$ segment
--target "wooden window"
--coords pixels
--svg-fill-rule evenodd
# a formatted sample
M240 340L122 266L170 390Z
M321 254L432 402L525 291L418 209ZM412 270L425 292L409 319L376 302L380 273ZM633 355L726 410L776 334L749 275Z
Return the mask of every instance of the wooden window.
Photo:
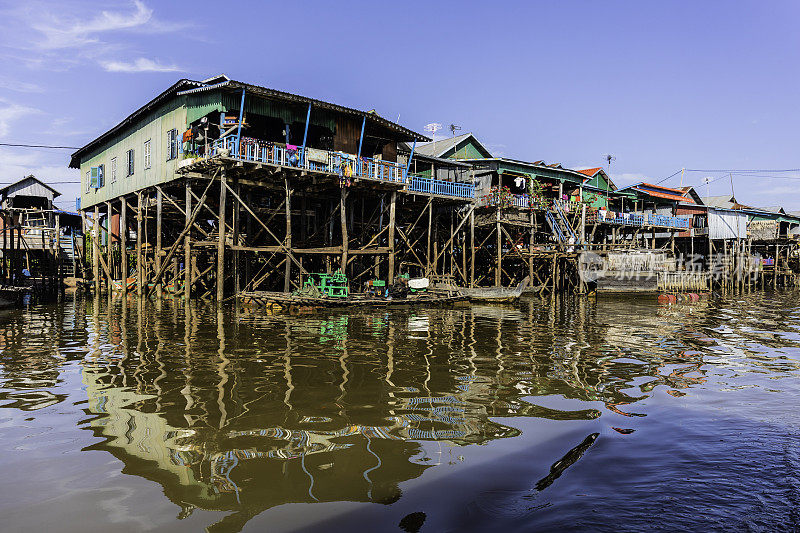
M144 142L144 168L147 169L151 168L151 142L149 138L148 140Z
M135 150L131 149L127 151L126 172L126 177L131 177L134 173L134 151Z
M168 145L167 150L168 156L167 160L172 160L177 158L179 154L180 143L177 129L172 129L167 132L167 137Z
M116 182L117 174L117 158L115 157L111 159L111 183L115 183Z
M91 171L87 169L85 176L86 189L86 193L88 193L91 189Z
M96 167L91 167L88 175L90 188L98 189L104 187L104 165L100 165Z

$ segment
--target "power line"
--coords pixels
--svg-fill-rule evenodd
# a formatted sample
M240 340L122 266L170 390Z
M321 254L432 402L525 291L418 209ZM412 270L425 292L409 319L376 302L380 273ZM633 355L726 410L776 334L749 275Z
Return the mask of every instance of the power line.
M31 148L56 149L65 149L76 150L80 148L78 147L64 146L44 145L31 144L9 143L0 143L0 146L16 147Z
M683 170L678 170L673 174L655 183L655 185L656 185L660 184L677 175L681 173L682 171Z
M78 184L82 183L78 180L74 181L53 181L45 183L48 185L55 184ZM1 182L0 180L0 184L13 184L18 182L19 180L17 181L13 181Z
M754 173L769 172L767 173L776 172L800 172L800 167L795 169L685 169L686 172L704 172L715 173L719 172L730 173Z

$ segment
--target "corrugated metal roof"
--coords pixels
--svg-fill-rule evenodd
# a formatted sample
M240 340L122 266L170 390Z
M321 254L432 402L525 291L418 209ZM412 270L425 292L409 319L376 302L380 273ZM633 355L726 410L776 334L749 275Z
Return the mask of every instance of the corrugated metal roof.
M61 196L61 193L32 175L28 175L20 180L0 189L0 195L5 196L10 191L16 191L24 187L25 182L29 182L45 188L52 192L54 198Z
M491 156L490 151L471 133L466 133L461 135L416 146L415 152L424 155L436 157L441 157L450 150L454 148L463 141L471 137L478 146Z
M583 169L577 169L577 172L581 173L589 177L592 177L600 171L603 170L602 167L593 167L595 168Z

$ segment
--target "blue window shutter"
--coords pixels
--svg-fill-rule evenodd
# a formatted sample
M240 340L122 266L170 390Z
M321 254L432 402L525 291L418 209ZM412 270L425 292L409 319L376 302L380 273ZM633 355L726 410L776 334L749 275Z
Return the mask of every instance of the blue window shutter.
M90 187L93 188L98 188L99 178L98 180L99 174L99 167L91 167L90 170Z

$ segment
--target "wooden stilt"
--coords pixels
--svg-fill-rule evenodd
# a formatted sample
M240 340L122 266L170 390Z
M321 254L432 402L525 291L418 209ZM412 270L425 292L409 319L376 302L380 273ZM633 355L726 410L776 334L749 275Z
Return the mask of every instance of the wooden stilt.
M496 256L495 279L494 287L500 287L502 280L502 239L501 216L501 209L499 204L496 209Z
M136 216L137 224L136 247L137 281L137 288L138 294L141 298L145 295L144 286L144 271L143 248L143 242L144 238L143 231L143 202L142 200L143 194L140 190L137 194L137 209Z
M226 172L223 168L220 174L219 218L219 232L217 248L217 256L216 260L217 264L216 283L216 300L219 305L224 298L225 266L225 250L226 228L226 200L227 196L226 177Z
M390 200L389 213L388 246L389 250L388 259L388 274L387 279L390 286L394 283L395 271L395 236L396 214L396 199L397 195L396 191L392 191Z
M95 296L99 295L101 291L99 257L99 217L100 219L99 210L99 206L95 204L92 233L92 264Z
M431 272L431 263L432 241L432 227L433 205L432 199L428 203L427 238L426 261L426 276L429 276Z
M106 283L109 293L112 292L115 267L113 256L113 242L112 217L113 213L111 203L110 201L106 201L106 262L108 269L106 279Z
M475 240L475 222L474 209L470 213L470 277L469 284L470 288L475 287L475 278L476 272L475 257L476 253Z
M156 235L155 258L155 268L157 272L161 270L162 262L162 222L163 194L161 188L156 188ZM163 298L163 283L158 280L156 287L156 294L158 299Z
M187 303L191 299L192 287L191 256L191 230L192 198L191 185L188 178L185 183L185 202L186 208L185 212L184 263L184 293Z
M284 292L290 292L291 288L291 264L292 264L290 255L292 251L292 231L291 208L291 192L292 194L290 179L287 174L284 180L285 195L286 227L285 246L287 250L286 255L286 260L284 268ZM346 263L346 256L343 260L343 270Z
M349 244L349 240L347 224L346 201L347 195L346 188L342 187L340 190L340 219L342 239L341 266L342 272L345 273L348 262Z
M128 210L127 201L124 196L120 202L120 274L122 282L122 295L124 299L127 295L128 289L128 285L127 281L129 272L127 249L127 238L128 234L127 219L127 212Z
M241 207L240 202L234 200L233 207L233 237L232 242L236 247L240 244ZM234 289L234 294L238 295L240 291L240 252L238 248L233 250L233 267ZM235 180L234 187L237 195L241 197L241 185L237 177Z

